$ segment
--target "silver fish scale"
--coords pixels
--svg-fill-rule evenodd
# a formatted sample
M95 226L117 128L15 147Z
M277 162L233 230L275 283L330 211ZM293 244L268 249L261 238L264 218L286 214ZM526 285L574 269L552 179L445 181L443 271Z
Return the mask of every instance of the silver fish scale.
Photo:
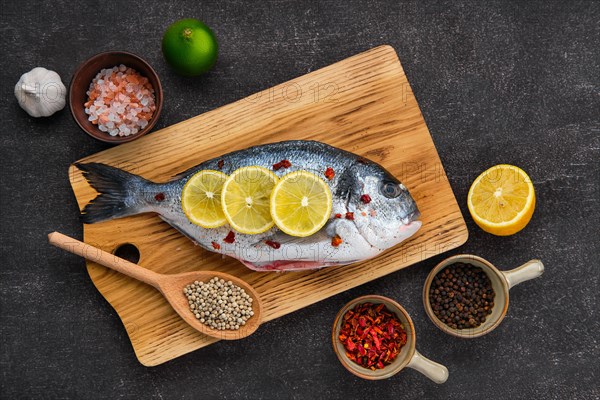
M359 157L352 153L341 150L320 142L312 141L287 141L257 146L227 154L221 157L214 158L177 175L184 179L183 184L198 171L208 169L219 170L228 175L239 168L249 166L261 166L272 169L273 165L285 159L291 162L291 168L282 168L273 172L279 177L296 170L307 170L323 177L327 167L331 167L335 170L343 169L356 162ZM333 192L336 186L336 178L328 183ZM219 165L220 161L224 162L220 169Z

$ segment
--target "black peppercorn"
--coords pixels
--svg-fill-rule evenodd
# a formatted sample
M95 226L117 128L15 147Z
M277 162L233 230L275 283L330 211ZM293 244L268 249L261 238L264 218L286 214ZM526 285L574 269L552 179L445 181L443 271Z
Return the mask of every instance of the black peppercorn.
M466 263L456 263L448 266L438 273L434 279L436 289L429 290L429 298L433 311L437 318L450 327L456 329L465 329L477 327L483 323L488 315L493 311L495 293L489 278L481 268Z

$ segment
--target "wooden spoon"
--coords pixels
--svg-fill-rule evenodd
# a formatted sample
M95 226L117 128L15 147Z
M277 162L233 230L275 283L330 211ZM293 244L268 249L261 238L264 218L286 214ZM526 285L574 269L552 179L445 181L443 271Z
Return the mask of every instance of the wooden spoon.
M192 327L205 334L219 339L232 340L243 338L253 333L260 326L262 311L262 305L259 295L253 287L244 281L234 276L225 273L214 271L199 271L168 275L157 273L97 248L57 232L53 232L48 235L49 242L53 245L119 272L150 285L158 289L179 315ZM206 282L214 277L217 277L226 281L231 281L236 285L244 289L249 296L253 298L252 307L254 315L247 320L245 325L241 326L239 330L216 330L200 322L190 310L188 300L183 291L185 287L195 281Z

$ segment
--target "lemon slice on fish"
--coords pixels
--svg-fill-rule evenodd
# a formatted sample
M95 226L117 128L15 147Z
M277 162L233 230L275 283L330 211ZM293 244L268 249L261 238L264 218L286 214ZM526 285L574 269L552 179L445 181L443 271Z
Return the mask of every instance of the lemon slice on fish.
M223 184L222 197L222 206L225 217L234 230L246 234L256 234L264 232L274 226L269 209L269 201L272 190L280 179L271 171L261 166L251 166L236 169Z
M271 208L271 215L277 227L290 236L302 237L310 236L320 230L329 219L332 208L332 195L328 184L318 176L312 173L303 170L290 173L284 176L274 188L270 198Z
M185 214L190 221L195 224L205 228L215 228L224 225L227 221L223 212L221 204L221 191L224 183L227 179L227 175L221 172L212 170L203 170L192 176L186 183L182 191L181 200L182 208Z
M529 222L533 214L536 202L535 192L530 178L523 170L515 166L505 164L501 164L484 171L473 183L468 194L468 208L474 220L484 231L500 236L512 235L523 229Z

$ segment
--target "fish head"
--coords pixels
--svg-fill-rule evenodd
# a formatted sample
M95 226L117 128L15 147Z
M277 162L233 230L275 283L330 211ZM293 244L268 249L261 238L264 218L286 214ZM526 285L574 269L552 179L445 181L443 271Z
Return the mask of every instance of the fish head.
M357 164L352 167L350 182L347 182L348 210L352 212L357 231L368 242L373 246L382 250L389 248L401 242L414 234L421 227L421 222L417 220L420 215L416 203L405 186L394 176L379 164L368 162L364 164Z

